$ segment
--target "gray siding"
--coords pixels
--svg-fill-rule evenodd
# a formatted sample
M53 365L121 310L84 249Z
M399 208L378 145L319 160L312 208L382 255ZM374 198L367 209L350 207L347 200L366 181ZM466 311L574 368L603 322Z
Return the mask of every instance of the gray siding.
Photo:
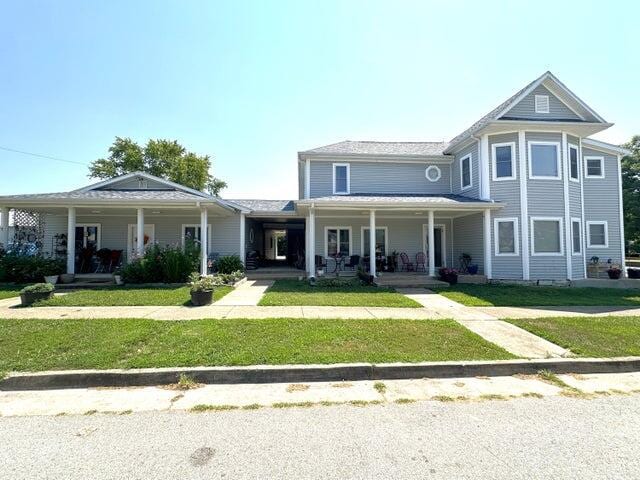
M505 203L505 207L497 211L492 212L491 228L492 234L491 242L492 256L492 276L496 279L522 279L522 239L519 231L518 256L495 256L495 243L494 218L517 217L517 228L520 229L521 220L520 199L520 154L517 133L490 135L489 137L490 173L491 177L490 186L490 195L493 200ZM512 141L515 145L515 179L509 180L493 181L493 166L492 145L498 143L506 143Z
M593 150L583 148L583 156L603 156L605 179L584 178L585 220L585 236L588 232L586 222L591 221L608 221L608 248L586 248L587 261L593 256L599 256L601 261L605 262L610 258L615 263L622 263L621 255L622 243L619 215L619 198L618 194L620 186L618 171L618 161L616 156L609 155Z
M507 112L503 117L522 119L538 119L561 120L581 120L579 116L570 109L546 88L540 85ZM549 95L549 113L535 113L535 95Z
M459 194L474 198L479 198L479 181L480 177L479 172L479 147L477 142L476 142L455 153L455 159L452 168L452 193ZM472 188L463 191L461 188L461 181L460 160L469 154L471 154Z
M455 267L459 267L459 257L464 253L471 255L472 263L479 264L479 273L484 273L483 230L483 215L479 213L453 219L453 241L454 243L453 256L455 260Z
M564 184L562 179L528 179L528 212L530 217L564 217ZM562 256L532 256L530 258L530 276L532 280L542 279L567 280L566 262ZM560 168L561 176L565 175L562 158L562 135L558 133L548 133L526 132L525 136L528 156L528 145L530 141L552 141L560 143ZM530 174L530 165L527 164L527 174ZM533 246L530 240L530 250L533 254ZM534 235L530 227L530 239ZM564 244L564 234L560 240ZM564 220L562 223L564 232ZM565 244L565 255L567 249Z
M305 164L302 162L298 162L298 199L302 199L304 198L305 178Z
M431 182L425 178L425 170L431 163L363 162L350 162L350 192L355 193L381 193L385 194L400 193L440 194L450 193L450 166L446 164L437 164L441 171L441 178L436 182ZM333 163L349 163L341 160L334 161L311 161L311 197L317 197L333 195Z

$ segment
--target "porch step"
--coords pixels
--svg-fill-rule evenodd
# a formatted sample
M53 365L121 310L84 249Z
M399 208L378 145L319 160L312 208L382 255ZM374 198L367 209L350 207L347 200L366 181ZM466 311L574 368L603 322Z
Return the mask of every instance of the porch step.
M246 276L248 280L266 280L289 279L296 279L301 276L305 277L307 273L303 270L299 270L294 268L261 268L263 269L251 270L246 271Z
M56 290L74 289L81 288L96 288L114 285L115 283L112 274L106 274L100 273L96 274L77 274L73 283L62 283L58 282L55 286Z
M375 283L379 286L384 287L404 288L421 287L425 288L440 287L449 287L448 283L436 279L427 275L421 274L392 274L386 273L377 278Z

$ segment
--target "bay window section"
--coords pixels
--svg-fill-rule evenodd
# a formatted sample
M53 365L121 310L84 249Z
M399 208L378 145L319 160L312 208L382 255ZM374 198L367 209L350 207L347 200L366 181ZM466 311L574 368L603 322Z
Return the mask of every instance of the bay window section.
M573 145L569 145L569 161L570 175L570 179L574 181L579 181L579 165L578 148Z
M494 221L495 254L495 256L515 256L519 255L518 218L496 218Z
M531 179L561 179L559 157L559 148L560 144L557 142L529 142L529 166L530 170L529 175Z
M493 181L510 180L516 178L515 171L515 145L514 141L509 143L492 144L493 170Z
M576 218L572 218L572 223L571 221L572 229L572 253L575 255L580 255L582 252L582 241L581 224L581 220Z
M538 217L531 220L532 228L532 255L537 256L550 256L563 255L562 232L562 218L554 218Z

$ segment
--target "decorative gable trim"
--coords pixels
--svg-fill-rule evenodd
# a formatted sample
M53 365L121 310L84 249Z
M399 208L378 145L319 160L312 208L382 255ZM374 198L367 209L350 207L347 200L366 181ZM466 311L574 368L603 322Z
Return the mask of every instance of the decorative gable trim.
M137 171L102 181L73 191L74 192L82 193L103 188L103 187L129 179L136 177L142 178L146 180L151 180L163 184L172 189L186 192L200 196L206 199L210 199L212 197L205 193L156 176L149 174L149 173Z

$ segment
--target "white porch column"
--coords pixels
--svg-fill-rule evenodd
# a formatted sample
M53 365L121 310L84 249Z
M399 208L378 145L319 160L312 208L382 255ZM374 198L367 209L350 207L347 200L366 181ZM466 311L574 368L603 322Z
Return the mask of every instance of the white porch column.
M483 229L484 251L484 273L488 280L492 278L492 266L491 243L491 220L490 209L485 209L483 212Z
M206 208L202 206L201 210L200 229L201 233L200 237L201 257L201 274L205 276L208 272L208 213Z
M429 276L435 277L435 250L434 246L435 242L434 223L434 211L429 209L428 214L428 254L429 272Z
M0 210L0 243L4 249L8 249L9 233L9 207L2 207Z
M309 227L309 252L308 277L315 277L316 273L315 268L315 212L313 208L310 208L309 213L308 219Z
M76 234L76 207L68 207L68 219L67 242L67 273L71 274L75 274L75 256Z
M370 259L370 275L377 277L376 266L376 250L375 246L376 236L376 225L375 210L370 210L370 223L369 228L370 230L369 235L370 247L369 251Z
M240 213L240 246L239 255L242 262L244 265L246 258L245 250L246 246L245 236L246 226L246 222L245 213Z
M137 208L137 219L136 242L136 253L139 257L144 255L144 208Z

